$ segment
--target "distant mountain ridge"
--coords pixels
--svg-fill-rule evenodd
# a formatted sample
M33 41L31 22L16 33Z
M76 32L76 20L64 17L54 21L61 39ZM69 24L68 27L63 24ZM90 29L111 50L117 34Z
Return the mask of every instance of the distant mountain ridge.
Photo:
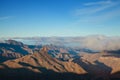
M39 44L45 45L49 45L51 44L59 46L63 46L75 48L87 49L92 50L98 51L109 50L116 50L120 49L120 45L119 40L120 42L120 37L118 36L114 37L116 36L111 37L113 36L96 35L90 35L90 36L74 37L35 37L19 38L14 38L12 39L17 40L22 42L26 44L41 45Z
M26 45L25 45L22 43L17 41L11 40L6 40L6 42L4 43L0 43L0 62L6 61L6 60L19 58L25 55L32 54L33 53L32 49L31 49Z

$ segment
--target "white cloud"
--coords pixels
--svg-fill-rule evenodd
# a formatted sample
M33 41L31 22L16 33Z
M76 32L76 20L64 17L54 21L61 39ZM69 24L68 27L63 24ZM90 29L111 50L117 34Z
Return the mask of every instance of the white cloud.
M14 17L12 16L3 16L5 17L0 17L0 20L4 20Z
M28 44L31 40L32 40L33 43L36 44L34 43L39 42L44 45L46 44L50 44L64 46L72 47L76 47L84 49L86 48L87 49L98 50L102 51L100 50L119 50L120 48L120 37L109 37L102 35L89 35L91 36L79 37L44 37L38 38L40 37L36 38L30 38L32 39L27 38L21 38L17 39L16 37L16 40L19 40L24 42L25 39Z
M87 6L100 5L107 5L112 3L112 1L110 0L106 0L108 1L105 1L93 2L86 3L83 5Z
M89 24L87 23L92 24L99 24L100 22L100 24L109 20L113 19L115 17L120 17L119 13L120 15L120 11L116 9L117 10L115 10L108 12L98 15L87 16L79 19L76 24L83 23L84 24L85 23Z
M84 16L92 15L96 13L101 11L106 10L115 6L119 3L116 2L108 1L99 1L101 2L97 2L85 3L84 6L85 4L84 8L77 9L75 12L75 13L77 16L86 15Z
M100 6L96 7L89 7L82 9L80 9L76 10L76 14L77 16L82 15L92 15L93 14L101 11L111 7L115 5L113 4L111 5L107 5L99 7Z
M80 24L88 23L89 21L90 25L92 23L98 24L103 22L108 21L113 18L119 16L120 16L120 9L119 11L120 7L117 5L120 5L120 2L116 0L112 1L110 0L106 0L108 1L102 1L94 2L86 3L82 4L84 5L84 7L76 10L75 13L75 14L78 18L78 20L76 22L77 25Z

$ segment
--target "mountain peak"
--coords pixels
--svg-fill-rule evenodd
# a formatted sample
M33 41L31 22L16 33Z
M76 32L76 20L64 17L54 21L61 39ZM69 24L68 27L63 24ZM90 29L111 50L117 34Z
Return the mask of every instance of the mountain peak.
M41 49L41 51L46 52L48 52L48 50L47 46L43 46Z
M12 45L16 45L23 46L23 44L24 43L20 42L14 40L8 39L10 40L6 40L5 42Z

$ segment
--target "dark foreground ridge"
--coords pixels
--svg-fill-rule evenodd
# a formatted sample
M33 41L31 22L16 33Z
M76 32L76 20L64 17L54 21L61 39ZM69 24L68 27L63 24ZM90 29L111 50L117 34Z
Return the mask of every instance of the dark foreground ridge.
M43 72L41 73L34 72L30 70L25 68L13 69L12 68L10 69L11 68L7 69L0 70L0 80L90 80L90 78L88 74L81 74L81 75L73 73L66 72L62 73L58 73L53 71L54 70L48 70L45 68L39 68L40 72L41 71Z
M85 74L79 74L67 72L60 73L52 71L54 70L49 70L45 68L42 68L42 67L38 69L43 72L40 73L34 72L28 69L24 68L20 68L16 69L8 68L0 70L0 80L120 80L120 78L115 78L113 77L118 77L120 76L120 72L117 72L111 75L110 76L109 78L101 77L99 77L95 79L87 73Z

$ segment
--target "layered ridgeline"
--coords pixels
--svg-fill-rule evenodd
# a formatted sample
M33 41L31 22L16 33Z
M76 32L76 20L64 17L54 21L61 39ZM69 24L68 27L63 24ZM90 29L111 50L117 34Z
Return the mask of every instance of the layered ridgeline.
M15 80L16 78L17 80L24 79L22 80L26 79L33 80L31 79L46 80L52 80L50 79L58 80L62 80L60 79L64 80L68 79L71 80L79 78L80 79L87 79L88 77L85 70L82 68L77 64L73 62L66 62L60 61L55 58L53 58L49 55L47 53L47 49L48 48L44 47L42 48L40 49L42 50L38 50L34 51L34 54L28 55L25 56L14 60L9 60L1 64L0 65L0 71L1 79L6 79L6 78Z
M0 43L0 63L8 60L15 59L22 57L26 55L33 54L33 51L38 50L40 50L42 47L42 45L27 45L26 43L26 45L21 42L13 40L4 40L4 41ZM48 48L48 54L52 56L53 57L57 58L61 60L65 60L64 61L68 60L73 57L74 54L77 54L77 50L75 49L69 48L62 46L48 45L45 46Z
M0 43L0 62L3 62L7 60L19 58L26 55L31 54L33 53L33 49L29 46L28 45L24 45L23 43L13 40L5 40L5 41Z
M8 78L14 80L37 80L67 80L65 79L72 80L114 80L119 80L120 78L120 62L119 64L120 58L120 50L105 50L100 52L96 52L85 49L73 48L63 46L49 45L44 46L38 45L26 45L20 42L19 42L12 40L8 40L5 42L0 43L0 58L1 62L0 67L0 79L5 80Z

